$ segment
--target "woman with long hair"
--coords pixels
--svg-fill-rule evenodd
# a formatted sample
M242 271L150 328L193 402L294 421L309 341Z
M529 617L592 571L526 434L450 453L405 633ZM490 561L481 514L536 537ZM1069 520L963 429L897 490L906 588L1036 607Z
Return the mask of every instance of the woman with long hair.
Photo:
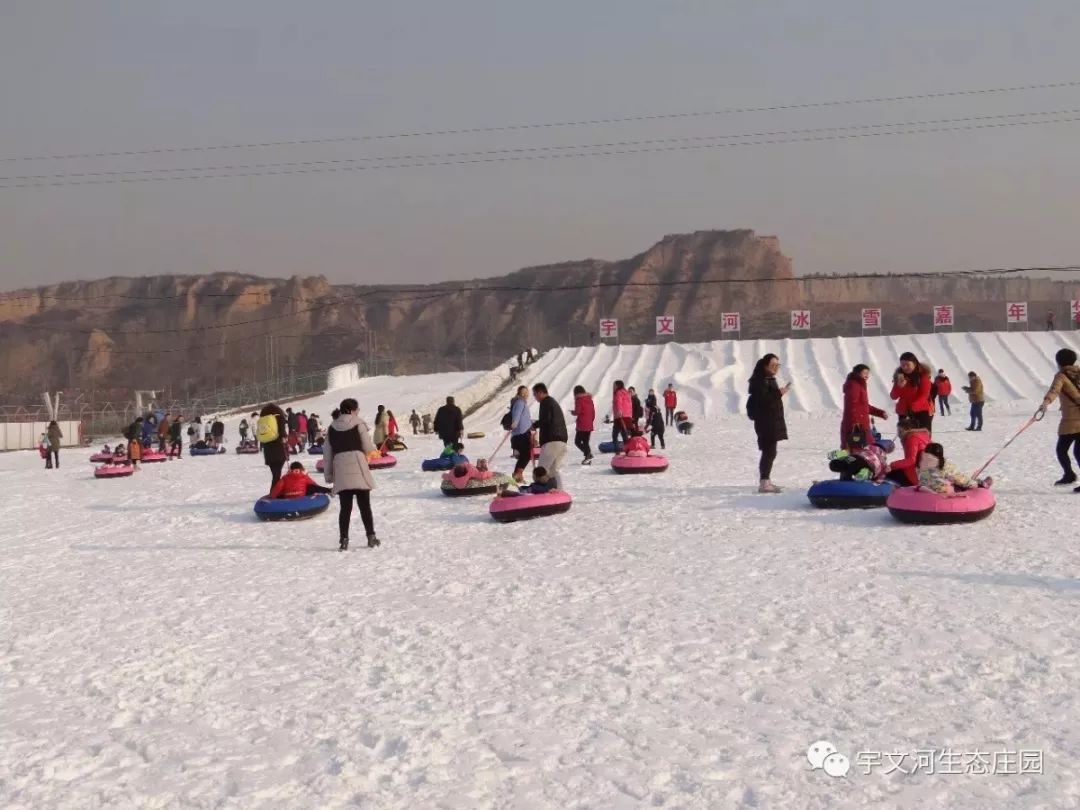
M756 364L749 382L749 397L747 403L747 414L754 424L760 454L759 467L759 493L776 494L782 490L771 482L772 468L776 458L778 442L788 439L784 411L783 398L790 389L790 383L780 388L777 378L780 367L779 358L774 354L766 354Z
M843 385L844 401L844 408L841 427L841 441L839 446L852 452L858 447L871 443L871 415L887 420L887 412L870 405L868 391L869 367L864 364L856 364Z
M380 545L375 533L370 495L375 483L367 462L368 454L376 450L367 426L358 416L358 404L355 399L347 398L341 402L340 412L327 431L324 447L324 479L333 486L333 492L340 498L339 527L339 550L346 551L349 546L349 533L353 501L357 505L365 529L368 548L374 548Z
M921 427L931 431L934 409L930 397L931 391L932 373L930 367L921 362L913 352L905 352L899 356L899 366L894 374L893 385L890 397L897 402L896 411L898 417L910 417Z

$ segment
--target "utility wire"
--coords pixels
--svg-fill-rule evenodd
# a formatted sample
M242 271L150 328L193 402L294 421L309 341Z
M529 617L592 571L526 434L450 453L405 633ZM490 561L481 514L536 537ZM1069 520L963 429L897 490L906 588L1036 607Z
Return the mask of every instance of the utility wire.
M650 146L683 143L704 143L726 140L754 138L789 137L814 134L850 132L956 124L985 121L1069 116L1080 114L1080 107L1071 109L972 116L967 117L881 123L700 136L686 136L567 145L521 147L437 153L246 164L233 164L209 166L55 173L49 174L0 176L0 183L81 178L124 177L140 177L188 172L245 172L269 169L321 166L336 166L349 167L357 164L396 161L412 161L504 155L552 153L624 147Z
M742 114L905 102L938 99L1072 88L1080 86L1080 80L987 88L935 91L903 95L796 102L765 106L730 107L717 109L563 121L460 128L450 128L381 134L207 145L203 146L176 146L148 149L83 152L2 157L0 162L35 161L122 157L227 150L359 142L424 137L432 137L620 124L664 120L688 119Z
M766 138L718 143L698 143L678 145L625 148L607 148L596 151L490 156L467 159L425 160L412 162L322 167L291 168L223 173L200 173L165 176L135 177L23 182L0 185L0 190L70 186L141 183L175 181L223 179L258 176L280 176L384 170L505 163L527 161L612 157L632 154L685 152L712 149L749 147L799 143L837 141L890 136L903 136L949 132L985 130L1075 122L1080 121L1080 116L1073 115L1041 120L1009 121L948 126L907 126L899 129L837 134L811 135L793 138Z

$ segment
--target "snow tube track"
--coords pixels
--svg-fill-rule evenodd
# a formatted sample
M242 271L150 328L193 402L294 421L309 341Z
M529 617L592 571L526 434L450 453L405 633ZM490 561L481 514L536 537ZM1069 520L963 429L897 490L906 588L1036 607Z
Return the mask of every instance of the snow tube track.
M795 383L785 403L789 415L837 413L842 405L842 385L852 365L868 363L873 371L869 390L872 403L892 413L894 407L888 395L900 352L913 351L935 371L942 367L955 385L954 401L962 404L966 374L973 369L982 377L989 402L1003 410L1026 408L1041 397L1053 375L1053 355L1060 347L1080 348L1080 332L955 333L915 335L739 341L720 340L698 344L607 345L551 349L519 378L522 385L544 382L562 406L572 432L573 386L581 384L595 397L597 416L596 430L604 435L603 418L611 409L611 384L618 378L635 387L643 400L650 386L659 394L669 382L675 382L680 407L687 410L692 420L743 415L747 380L757 358L769 351L778 355L783 365L781 378ZM510 396L496 398L466 421L477 429L496 431ZM531 413L536 417L537 405L531 401Z

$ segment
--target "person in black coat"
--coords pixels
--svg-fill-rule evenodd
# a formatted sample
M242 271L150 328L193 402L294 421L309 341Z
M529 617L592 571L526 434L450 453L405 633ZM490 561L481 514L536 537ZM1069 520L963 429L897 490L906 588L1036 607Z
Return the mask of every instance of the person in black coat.
M545 384L539 382L532 387L534 397L539 403L539 414L534 426L539 432L540 455L536 466L545 468L549 476L555 483L555 488L562 489L560 471L562 463L567 451L568 433L563 412L556 400L549 395Z
M458 442L462 438L464 431L462 410L456 406L453 396L447 396L446 403L437 410L434 421L434 430L444 445L449 446Z
M259 414L260 418L267 416L276 416L278 431L278 437L273 441L262 444L265 465L270 468L272 478L271 489L275 486L280 478L284 466L288 459L287 439L288 435L288 423L285 413L278 405L271 403L264 406Z
M632 415L632 419L635 429L642 420L644 416L644 409L634 387L628 389L631 396Z
M758 491L762 493L777 493L782 491L771 482L772 467L776 458L778 442L788 439L784 410L783 398L790 388L790 383L781 388L775 378L781 366L778 357L773 354L767 354L757 362L749 382L748 416L753 420L760 453L759 472L760 482Z

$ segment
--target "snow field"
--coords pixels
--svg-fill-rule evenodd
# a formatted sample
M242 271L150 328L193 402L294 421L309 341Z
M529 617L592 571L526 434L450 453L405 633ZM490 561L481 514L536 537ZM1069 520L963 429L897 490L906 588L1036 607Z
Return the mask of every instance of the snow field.
M94 481L87 450L62 452L62 469L48 473L32 452L0 455L0 477L9 499L0 524L0 806L7 808L679 808L748 807L1049 808L1080 806L1080 735L1078 719L1080 555L1073 544L1079 497L1048 485L1060 474L1052 455L1056 413L1024 434L993 467L999 510L980 525L930 529L897 525L885 511L823 512L808 507L804 489L824 476L838 419L809 413L793 420L773 477L789 489L781 496L757 496L754 433L746 418L717 419L730 408L741 414L749 358L767 347L710 346L551 351L527 372L529 383L543 379L569 410L569 388L580 380L597 392L617 377L674 381L698 425L691 437L667 434L671 469L660 476L616 476L603 456L585 468L572 448L564 478L576 502L567 515L505 526L489 520L486 498L450 499L438 493L440 475L419 472L420 460L440 450L432 437L411 438L395 469L376 472L375 517L384 548L337 553L336 510L298 524L258 524L250 510L270 479L259 457L228 455L151 464L128 480ZM854 759L857 751L1042 749L1044 775L994 776L852 772L842 780L808 768L805 749L823 738ZM962 469L974 470L1016 431L1043 391L1047 351L1004 339L1025 364L983 374L988 390L1033 392L989 409L984 433L965 433L966 410L935 422L935 434ZM357 396L366 419L385 403L404 426L412 402L461 389L477 376L369 379L299 406L326 416L344 395ZM797 410L827 403L834 386L812 381L866 358L888 370L901 345L845 345L846 359L825 341L813 348L781 345L778 353L806 393ZM492 452L504 403L496 402L467 422L489 436L466 446L472 459ZM958 334L945 343L969 363L977 350ZM511 468L505 446L493 467Z

